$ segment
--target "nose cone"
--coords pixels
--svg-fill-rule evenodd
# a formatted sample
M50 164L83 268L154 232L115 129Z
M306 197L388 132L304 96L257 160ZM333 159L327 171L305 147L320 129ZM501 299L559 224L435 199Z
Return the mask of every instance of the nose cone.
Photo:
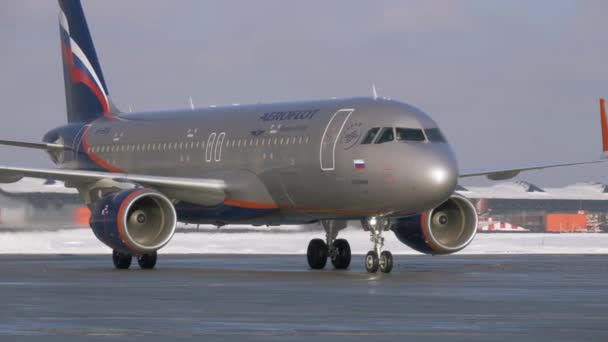
M410 150L412 156L415 156L410 161L404 164L404 181L400 190L402 203L408 203L410 212L420 212L432 209L440 205L450 197L456 188L458 179L458 169L456 160L450 148L447 144L442 144L432 145L422 145L414 151ZM409 210L404 205L403 210Z
M443 146L435 150L429 157L426 164L426 184L424 185L428 194L440 204L450 196L456 188L459 174L456 160L451 150L448 146Z

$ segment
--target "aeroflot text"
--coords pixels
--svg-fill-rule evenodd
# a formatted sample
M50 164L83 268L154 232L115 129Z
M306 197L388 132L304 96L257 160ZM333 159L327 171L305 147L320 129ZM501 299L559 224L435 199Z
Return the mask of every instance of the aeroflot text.
M263 114L260 118L261 121L273 121L296 120L303 120L312 119L315 114L319 112L319 108L315 110L294 111L278 112L270 112Z

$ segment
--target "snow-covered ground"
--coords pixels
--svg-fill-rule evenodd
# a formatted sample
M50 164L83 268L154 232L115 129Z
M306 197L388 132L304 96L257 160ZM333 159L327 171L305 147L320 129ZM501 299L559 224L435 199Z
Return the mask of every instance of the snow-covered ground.
M201 232L178 232L170 243L161 251L166 254L201 253L281 254L305 254L308 241L313 238L323 237L321 232L307 229L288 228L280 230L238 231L205 229ZM608 254L608 234L546 234L513 233L509 234L479 234L470 246L459 253L467 254ZM89 229L71 229L45 232L0 232L0 254L91 254L108 253L109 249L99 242ZM340 233L340 237L348 239L354 254L364 254L370 249L369 234L358 229L348 229ZM392 232L386 232L386 248L396 254L418 254L400 243Z

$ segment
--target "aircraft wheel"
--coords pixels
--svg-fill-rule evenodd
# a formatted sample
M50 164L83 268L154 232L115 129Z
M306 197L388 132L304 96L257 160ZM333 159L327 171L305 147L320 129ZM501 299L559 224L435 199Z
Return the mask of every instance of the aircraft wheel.
M381 272L385 273L389 273L392 271L393 265L393 257L391 252L387 251L383 251L380 256L379 263L380 268Z
M138 256L137 259L139 265L141 269L152 269L155 267L157 260L157 252L151 252L153 253L143 254Z
M132 257L130 254L126 253L122 253L115 250L114 250L112 255L113 261L115 268L120 269L128 269L130 266L132 261Z
M349 267L351 260L351 249L349 244L347 240L343 239L336 239L333 244L334 251L332 254L331 261L335 269L346 269Z
M365 267L368 273L375 273L378 271L379 267L379 259L378 254L374 251L369 251L366 256L365 261Z
M307 253L307 257L308 263L311 269L323 269L327 263L328 255L328 247L326 243L321 239L314 239L309 242Z

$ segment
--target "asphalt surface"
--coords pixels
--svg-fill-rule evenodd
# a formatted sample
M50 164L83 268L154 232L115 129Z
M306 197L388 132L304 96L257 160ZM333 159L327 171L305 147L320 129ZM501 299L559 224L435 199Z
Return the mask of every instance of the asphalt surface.
M0 256L0 341L27 340L61 341L89 339L118 340L215 340L280 341L284 340L429 341L467 341L608 340L608 255L535 256L519 255L453 256L441 257L419 256L396 256L394 272L388 275L364 273L362 256L354 257L351 269L346 271L311 271L307 269L304 256L216 255L161 256L157 270L143 271L135 267L127 271L113 270L109 256L9 256Z

